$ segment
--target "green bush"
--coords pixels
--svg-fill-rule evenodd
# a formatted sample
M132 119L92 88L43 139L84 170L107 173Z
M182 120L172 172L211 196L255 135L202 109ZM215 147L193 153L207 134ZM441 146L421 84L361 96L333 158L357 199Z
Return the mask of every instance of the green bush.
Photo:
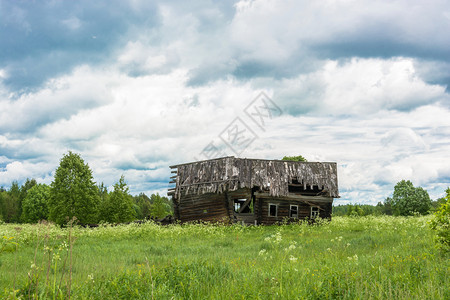
M446 251L450 251L450 188L447 188L446 193L445 201L435 213L433 218L430 223L432 229L436 230L437 234L436 236L436 240L439 246Z

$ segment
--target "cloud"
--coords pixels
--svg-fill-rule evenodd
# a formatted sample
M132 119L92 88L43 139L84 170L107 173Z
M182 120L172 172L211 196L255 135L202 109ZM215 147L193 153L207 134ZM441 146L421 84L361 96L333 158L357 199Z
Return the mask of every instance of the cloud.
M2 2L2 15L3 25L0 29L2 44L0 51L1 62L0 67L6 69L9 75L4 84L16 90L27 90L38 86L50 78L71 71L76 65L89 63L93 65L107 62L114 48L121 45L126 34L133 30L133 23L148 29L158 25L158 13L157 8L151 5L140 5L136 8L121 1L110 1L106 3L96 3L89 1L64 2L44 1L31 3L13 2Z
M286 155L302 155L311 160L338 161L342 204L348 201L376 203L390 194L397 180L408 179L429 189L436 198L448 183L450 140L449 71L449 11L444 1L434 1L432 5L416 1L324 1L227 1L213 2L200 0L191 2L110 1L107 5L90 1L64 2L45 1L25 5L20 2L0 2L2 47L0 53L0 185L8 186L12 181L24 177L34 177L49 183L61 156L69 150L79 152L92 169L96 180L110 186L124 173L133 193L157 191L164 194L170 174L169 165L204 158L201 153L210 142L216 143L228 155L234 155L220 140L219 134L238 116L257 133L258 138L242 153L244 157L280 158ZM265 131L257 127L243 110L263 90L283 110L283 115L268 122Z
M48 81L45 87L33 93L22 94L19 98L9 97L0 98L0 132L19 133L33 133L42 126L59 120L68 118L82 110L87 110L107 103L110 99L110 95L107 86L98 85L98 73L90 72L88 67L81 67L72 74L52 80Z

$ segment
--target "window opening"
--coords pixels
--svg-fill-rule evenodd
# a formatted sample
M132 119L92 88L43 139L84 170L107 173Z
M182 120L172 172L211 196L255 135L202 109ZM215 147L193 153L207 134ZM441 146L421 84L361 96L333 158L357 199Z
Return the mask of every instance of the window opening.
M304 183L303 181L301 182L295 179L291 181L293 182L288 185L288 192L291 194L298 194L308 196L314 196L323 195L326 191L322 188L324 187L320 187L317 185L311 185L313 186Z
M253 202L251 198L249 199L234 199L234 212L237 213L253 213Z
M298 205L290 205L289 217L292 218L298 218Z
M269 216L273 217L277 217L277 207L279 207L275 204L269 204Z
M313 219L319 217L319 207L311 207L311 219Z

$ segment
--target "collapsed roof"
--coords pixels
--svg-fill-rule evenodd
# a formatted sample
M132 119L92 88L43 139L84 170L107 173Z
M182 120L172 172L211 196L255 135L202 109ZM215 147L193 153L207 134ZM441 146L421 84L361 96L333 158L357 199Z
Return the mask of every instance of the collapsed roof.
M187 194L221 193L227 191L234 191L241 188L248 188L259 187L259 191L268 191L271 196L285 196L289 194L289 185L293 184L293 181L305 187L311 187L316 186L322 191L322 195L335 198L339 198L337 175L337 165L333 162L304 162L239 158L231 156L221 158L169 166L173 169L177 169L174 179L176 186L171 194L175 199L179 199L182 193Z

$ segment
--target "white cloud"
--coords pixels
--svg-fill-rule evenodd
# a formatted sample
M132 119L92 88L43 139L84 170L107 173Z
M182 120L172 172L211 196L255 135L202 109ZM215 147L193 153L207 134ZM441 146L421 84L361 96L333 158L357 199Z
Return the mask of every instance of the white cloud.
M170 175L168 165L194 160L209 142L221 140L217 136L237 116L252 124L242 111L262 89L283 109L284 115L269 122L265 132L255 127L258 138L242 155L246 157L281 159L284 155L303 155L311 160L338 161L341 202L352 201L376 203L390 194L397 180L407 179L432 190L432 197L438 196L449 177L450 129L449 95L444 84L449 74L441 60L449 44L445 2L438 1L431 5L408 1L386 2L332 1L322 2L260 1L239 1L232 8L214 3L158 4L157 26L134 24L122 33L124 38L105 58L105 63L79 65L28 93L19 94L5 84L10 80L8 67L0 67L0 185L9 185L11 181L34 177L49 182L60 157L69 150L80 153L93 170L95 179L111 186L124 173L133 193L158 191L163 193ZM75 14L63 20L63 25L74 31L84 28L83 18ZM145 2L132 1L133 10L140 11ZM16 19L27 25L26 15L18 13Z

